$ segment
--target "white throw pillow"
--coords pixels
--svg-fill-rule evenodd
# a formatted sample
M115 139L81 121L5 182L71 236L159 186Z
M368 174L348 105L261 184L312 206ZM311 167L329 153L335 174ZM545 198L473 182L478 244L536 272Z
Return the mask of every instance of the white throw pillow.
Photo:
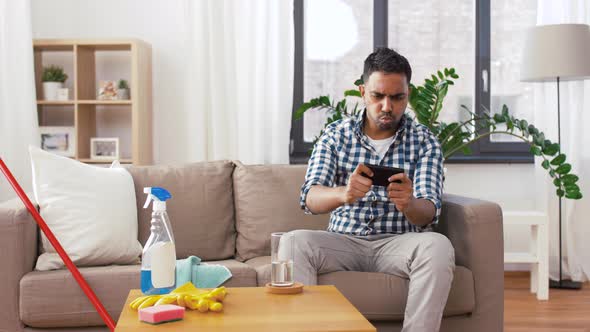
M95 266L115 264L130 264L137 263L142 249L138 239L137 211L134 184L131 175L122 167L103 168L84 164L68 158L55 155L34 147L30 147L33 175L33 190L43 218L72 260L78 266ZM43 252L37 260L36 269L44 271L61 268L65 266L61 259L44 234L42 233Z

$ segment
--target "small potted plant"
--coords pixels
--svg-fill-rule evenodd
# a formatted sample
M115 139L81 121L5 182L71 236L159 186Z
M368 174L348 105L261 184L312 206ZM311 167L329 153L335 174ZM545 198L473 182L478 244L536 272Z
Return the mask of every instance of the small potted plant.
M125 100L129 99L129 88L127 80L121 79L118 81L117 97L121 100Z
M63 68L55 65L51 65L51 66L43 68L42 80L43 84L43 94L45 100L58 100L58 89L63 88L64 82L67 80L68 76L64 71Z

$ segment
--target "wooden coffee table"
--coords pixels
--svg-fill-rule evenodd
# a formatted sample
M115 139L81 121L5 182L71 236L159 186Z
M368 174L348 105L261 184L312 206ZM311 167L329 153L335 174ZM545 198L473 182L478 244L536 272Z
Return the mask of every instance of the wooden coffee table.
M264 287L228 288L228 294L224 301L224 310L220 313L201 313L197 311L187 310L183 320L159 325L152 325L138 321L137 312L129 308L128 304L134 299L141 295L140 290L131 290L117 324L115 332L144 331L270 331L277 332L298 331L326 331L375 332L376 330L354 306L333 286L305 286L303 293L292 295L267 294Z

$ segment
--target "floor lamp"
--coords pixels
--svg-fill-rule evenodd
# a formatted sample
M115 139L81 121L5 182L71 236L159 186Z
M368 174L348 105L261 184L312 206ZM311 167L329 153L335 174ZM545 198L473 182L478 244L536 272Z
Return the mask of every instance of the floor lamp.
M560 93L559 86L561 81L581 80L590 77L590 26L583 24L559 24L555 25L545 25L533 27L527 31L524 47L521 70L521 81L528 82L556 82L557 89L558 141L561 147L560 100ZM550 280L550 288L581 289L581 283L570 280L562 280L562 198L559 196L559 281Z

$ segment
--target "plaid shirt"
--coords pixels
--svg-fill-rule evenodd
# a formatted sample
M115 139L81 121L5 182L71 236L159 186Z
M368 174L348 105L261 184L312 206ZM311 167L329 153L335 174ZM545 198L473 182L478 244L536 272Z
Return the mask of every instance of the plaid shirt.
M364 110L356 116L336 121L330 124L317 142L310 158L304 184L301 189L300 204L307 214L312 214L306 204L307 195L312 185L321 185L329 187L345 186L349 177L360 163L388 166L403 168L413 183L414 197L428 200L434 203L436 210L432 223L423 227L412 225L388 198L386 187L372 186L370 191L362 198L351 204L345 204L332 211L328 231L354 235L365 235L385 233L397 233L430 231L432 224L437 223L440 214L443 182L443 154L438 140L425 126L416 123L405 113L393 141L382 161L363 132Z

